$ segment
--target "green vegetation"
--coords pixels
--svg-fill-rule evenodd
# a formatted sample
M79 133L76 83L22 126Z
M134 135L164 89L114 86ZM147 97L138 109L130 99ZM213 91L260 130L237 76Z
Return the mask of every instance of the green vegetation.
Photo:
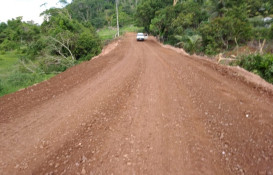
M254 55L243 56L239 59L237 61L235 64L240 66L247 70L259 75L259 76L263 78L267 81L271 83L273 83L273 55L271 54L266 54L262 55L258 54L254 54Z
M7 52L4 54L0 54L0 78L2 79L9 75L9 74L12 70L16 68L16 64L18 63L18 55L13 51L11 52Z
M201 54L214 55L225 50L231 50L239 45L243 45L252 40L261 40L266 39L269 44L273 37L273 19L272 21L273 13L273 1L263 0L259 1L255 0L243 0L239 1L235 0L223 0L219 1L215 0L177 0L173 1L151 0L147 0L141 2L137 8L136 19L138 26L144 26L146 31L155 35L162 41L182 48L191 53L197 53Z
M98 32L99 37L103 40L110 40L114 38L117 32L118 31L114 28L102 28L104 29L99 29Z
M44 18L44 22L40 25L29 22L23 22L21 16L10 20L6 23L0 23L0 96L17 90L39 82L49 78L56 74L64 71L68 68L83 61L89 60L94 56L100 54L104 41L113 39L116 34L116 17L115 0L74 0L71 4L67 4L66 0L59 0L66 7L62 8L52 8L45 11L41 14ZM119 21L122 35L126 31L138 31L139 27L134 27L134 16L137 4L137 0L120 0L118 5L119 13Z
M0 47L1 58L5 64L1 64L1 82L0 95L3 95L44 80L50 77L54 74L61 72L74 65L80 60L89 60L93 56L99 54L102 46L100 40L92 26L86 26L70 18L69 15L65 9L49 9L42 14L47 17L41 26L22 22L22 18L19 17L15 19L9 20L7 24L3 23L0 24L0 34L1 38ZM13 58L9 57L10 53L12 53ZM8 66L10 68L4 68Z
M114 39L117 32L116 28L110 27L105 27L107 28L99 29L97 32L99 36L101 39L101 40L105 41ZM123 34L127 32L140 32L144 30L142 27L137 27L133 25L127 25L129 26L125 26L121 28L120 33Z
M128 25L130 26L125 26L121 28L121 34L125 34L127 32L133 32L137 33L138 32L142 32L144 30L143 27L139 27L132 25Z
M95 27L96 28L102 28L106 26L110 27L112 26L116 26L115 0L73 0L73 2L72 3L67 5L66 8L70 13L72 18L77 20L80 22L84 23L88 23ZM126 26L133 23L133 19L138 0L119 0L119 22L121 27Z
M9 51L4 54L0 54L0 96L10 93L29 86L34 84L45 80L52 77L55 74L36 74L24 73L20 71L21 67L19 63L19 59L22 55L23 54L19 54L14 51Z
M17 72L12 72L9 76L4 79L1 79L0 77L0 96L11 93L23 88L33 85L33 84L41 82L50 78L56 74L46 74L42 75L38 74L33 74Z

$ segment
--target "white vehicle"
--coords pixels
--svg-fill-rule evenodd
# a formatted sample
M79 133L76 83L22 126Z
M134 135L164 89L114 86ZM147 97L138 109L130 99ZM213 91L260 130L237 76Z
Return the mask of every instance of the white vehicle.
M143 33L137 33L137 38L136 36L137 41L144 41L145 39L145 37Z

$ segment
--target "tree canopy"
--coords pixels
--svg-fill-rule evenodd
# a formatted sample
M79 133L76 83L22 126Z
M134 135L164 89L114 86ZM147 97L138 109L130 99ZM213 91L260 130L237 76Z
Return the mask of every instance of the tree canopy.
M230 49L236 45L245 43L250 40L268 39L267 40L272 39L273 7L273 1L263 0L259 1L253 0L243 0L239 1L235 0L178 0L172 1L148 0L146 1L142 1L137 8L136 17L137 24L140 26L144 26L146 31L158 36L162 41L182 47L191 52L202 52L208 54L214 54L224 49ZM266 16L268 20L266 21Z

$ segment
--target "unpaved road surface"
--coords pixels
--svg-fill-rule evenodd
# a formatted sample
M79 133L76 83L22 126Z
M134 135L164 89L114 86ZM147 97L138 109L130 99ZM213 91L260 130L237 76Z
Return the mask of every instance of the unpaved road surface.
M158 43L151 39L144 42L135 42L135 34L127 34L112 51L93 60L76 66L50 80L6 96L0 98L0 175L23 174L86 174L90 175L109 174L145 174L162 175L175 174L192 175L252 174L269 175L273 174L273 90L251 83L230 69L202 59L180 54L171 49L164 48Z

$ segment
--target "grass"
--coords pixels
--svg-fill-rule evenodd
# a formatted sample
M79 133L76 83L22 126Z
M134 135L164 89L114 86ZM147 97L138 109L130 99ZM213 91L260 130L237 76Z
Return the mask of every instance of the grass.
M20 56L23 54L19 54L15 51L9 51L11 52L7 52L4 54L0 54L0 96L2 96L19 90L48 79L54 76L56 74L42 74L24 73L19 70L20 66L18 61Z
M18 69L17 68L16 64L17 66L18 60L20 55L16 54L17 53L15 51L7 52L4 54L0 54L0 80L2 77L2 79L7 77L14 69Z
M1 96L18 91L19 90L30 86L34 84L39 83L50 78L54 76L56 74L37 74L29 73L13 72L10 76L5 79L1 80L0 78L0 96Z
M116 29L112 28L102 28L104 29L99 29L97 32L99 36L103 41L110 40L114 38L116 33Z
M98 32L98 34L103 41L105 41L114 39L117 32L116 28L110 27L106 28L100 29L96 32ZM133 25L130 25L122 27L120 29L120 34L122 35L126 33L127 32L136 32L143 31L143 28L137 27Z

